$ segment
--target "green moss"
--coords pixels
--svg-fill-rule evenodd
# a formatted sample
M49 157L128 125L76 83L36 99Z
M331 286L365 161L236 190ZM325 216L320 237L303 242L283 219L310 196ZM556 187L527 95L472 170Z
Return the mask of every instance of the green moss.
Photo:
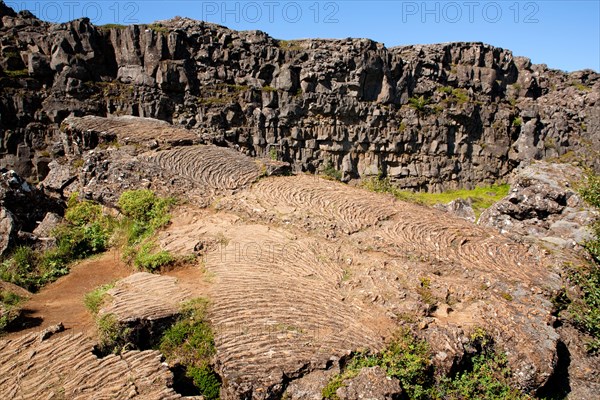
M103 30L110 30L112 29L123 30L127 28L127 25L118 24L114 23L110 23L112 24L107 24L99 26L97 27Z
M299 41L291 40L278 40L276 43L279 48L288 51L299 51L304 50L304 49Z
M186 375L192 379L195 385L206 399L218 399L221 383L211 366L212 360L216 352L213 332L206 315L209 304L207 300L200 298L187 302L182 306L179 318L163 335L160 341L159 349L169 362L178 363L186 368Z
M108 283L110 284L103 285L87 293L84 297L84 303L87 309L94 315L96 315L107 298L107 294L108 290L112 289L115 285L114 283Z
M477 217L486 209L509 194L510 186L506 184L479 187L470 190L466 189L451 190L440 193L414 192L399 189L394 187L387 177L374 177L363 181L363 187L374 192L389 193L401 200L431 206L438 204L445 204L458 199L471 200L473 209Z
M156 23L148 25L148 28L152 30L153 31L163 34L169 33L169 28L166 27L159 23Z
M518 127L522 126L523 122L522 118L518 117L517 117L513 119L512 124L514 127Z
M29 76L28 69L22 69L20 70L6 70L4 71L7 76L11 78L22 78L27 77Z
M270 86L264 86L260 89L264 92L275 92L278 90Z

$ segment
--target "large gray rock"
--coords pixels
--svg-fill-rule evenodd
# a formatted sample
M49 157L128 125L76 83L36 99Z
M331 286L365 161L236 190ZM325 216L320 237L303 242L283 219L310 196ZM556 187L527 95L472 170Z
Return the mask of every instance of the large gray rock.
M17 231L14 219L11 213L5 207L0 207L0 256L4 256L10 249L15 240Z
M503 232L541 240L549 246L561 248L573 248L584 243L592 237L589 227L598 216L597 211L585 204L575 188L584 173L579 167L568 164L555 164L543 162L537 162L515 173L512 179L512 186L510 194L484 212L480 217L479 224L496 228Z

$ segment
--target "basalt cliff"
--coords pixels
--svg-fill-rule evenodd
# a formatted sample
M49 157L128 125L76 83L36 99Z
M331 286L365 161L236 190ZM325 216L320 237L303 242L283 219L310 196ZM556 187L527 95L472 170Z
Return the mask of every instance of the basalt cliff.
M386 174L400 187L435 191L498 181L524 162L598 148L600 139L599 74L590 70L566 73L535 64L506 50L481 43L455 43L387 48L382 44L366 39L282 41L259 31L237 32L218 25L180 18L148 25L122 26L94 26L86 18L63 24L45 23L26 11L17 14L2 4L0 71L0 161L23 176L44 179L51 158L62 155L60 125L68 115L120 116L125 115L156 118L192 130L201 141L235 148L251 157L269 155L290 163L295 171L313 172L329 167L340 171L344 181L371 175Z

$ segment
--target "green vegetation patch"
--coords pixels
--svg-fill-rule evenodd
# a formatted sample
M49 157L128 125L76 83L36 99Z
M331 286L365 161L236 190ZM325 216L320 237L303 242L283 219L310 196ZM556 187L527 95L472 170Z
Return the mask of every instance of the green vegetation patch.
M112 24L107 24L98 26L99 29L104 30L109 30L114 29L123 30L127 28L127 25L118 24L114 23L110 23Z
M206 315L209 304L207 300L200 298L189 301L182 306L180 316L174 325L166 330L160 341L159 349L171 365L178 364L186 368L186 376L191 379L205 399L211 400L219 398L221 382L218 376L214 371L212 367L213 358L216 352L213 332Z
M424 113L427 109L428 104L430 103L430 99L426 98L422 95L418 97L413 97L409 99L409 106L416 110L416 111L420 113Z
M495 185L479 187L470 190L466 189L451 190L441 193L413 192L399 189L393 186L388 178L379 176L364 180L362 185L367 189L376 192L392 194L400 200L431 206L438 204L446 204L457 199L470 200L477 219L484 210L508 195L510 188L508 184Z
M575 285L575 291L561 292L555 299L555 305L559 311L559 316L569 321L582 332L589 337L586 344L588 352L595 354L600 353L600 220L596 220L590 228L594 237L584 244L594 263L577 266L570 264L565 265L566 276L571 283ZM600 176L592 172L588 172L585 179L580 188L580 195L586 202L597 209L600 209Z
M3 332L6 327L11 321L19 316L20 312L19 304L20 305L24 299L24 298L10 291L4 290L0 290L0 333Z
M151 239L155 232L169 223L170 219L169 210L174 203L174 199L158 197L150 190L136 190L123 193L119 201L119 206L123 214L122 218L118 220L103 213L102 206L92 201L78 201L76 193L68 200L65 221L53 230L52 235L57 245L41 253L25 246L14 249L11 255L0 263L0 279L20 286L30 291L34 291L64 275L68 274L71 263L105 251L111 246L116 244L124 247L123 253L126 260L141 269L155 271L174 262L176 258L165 251L155 251L156 245Z
M299 41L291 40L278 40L276 43L279 48L288 51L299 51L304 50L304 49Z
M29 76L28 69L22 69L20 70L8 70L4 71L7 76L11 78L22 78L27 77Z
M482 329L478 329L472 334L469 346L477 350L473 355L466 355L466 362L463 369L453 376L436 377L432 362L432 353L427 342L414 336L409 330L401 330L383 351L375 354L363 353L356 353L343 369L341 373L334 376L322 390L322 396L326 399L339 399L335 392L349 380L357 376L362 368L378 366L383 369L388 376L399 380L407 399L488 399L492 400L525 399L530 398L510 385L511 375L505 355L496 351L490 337Z
M98 345L98 351L102 354L119 354L128 349L132 346L130 340L132 329L123 324L121 324L113 314L105 314L96 319L96 324L99 338Z
M169 28L166 27L159 23L154 23L149 25L148 24L148 28L156 32L163 34L169 33Z
M97 315L100 309L108 297L107 292L115 286L115 283L110 283L105 285L100 286L88 293L84 297L84 303L86 307L93 315Z
M0 279L17 285L32 291L36 291L46 284L53 281L69 272L69 264L74 261L88 257L106 250L115 225L113 218L103 215L101 206L91 201L77 201L75 194L69 200L64 222L55 229L52 234L56 241L56 246L43 252L37 252L28 247L19 247L14 250L11 256L0 264Z
M324 167L322 173L323 176L327 179L339 181L343 180L342 179L342 172L336 169L332 163L328 162Z
M176 261L175 257L165 250L156 250L156 245L152 238L156 231L169 223L171 218L169 211L175 201L174 199L157 197L155 193L149 190L135 190L122 193L117 205L125 217L121 222L119 232L124 249L123 254L124 260L134 264L137 268L154 272Z

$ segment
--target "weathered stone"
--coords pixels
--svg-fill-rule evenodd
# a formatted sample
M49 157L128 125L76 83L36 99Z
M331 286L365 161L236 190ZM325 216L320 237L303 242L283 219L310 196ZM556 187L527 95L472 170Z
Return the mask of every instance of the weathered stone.
M551 246L561 248L572 248L577 247L591 238L591 233L588 228L597 217L597 212L583 202L574 188L583 175L583 171L578 167L567 164L553 164L542 162L538 162L514 173L511 179L512 185L511 191L508 196L482 213L478 224L494 227L505 233L516 234L534 239L540 239Z
M342 170L344 181L385 173L400 187L437 191L495 181L507 176L515 167L541 157L558 157L570 150L587 153L600 145L599 120L593 111L598 106L600 78L593 70L570 75L526 62L505 50L478 43L456 43L385 48L382 44L365 39L278 41L263 33L237 32L220 26L184 18L161 21L164 33L139 24L125 28L98 29L86 18L59 25L42 22L31 16L6 11L2 28L7 48L16 50L26 62L33 80L11 80L15 92L0 94L0 113L16 117L3 123L0 140L7 151L0 159L23 175L45 177L46 164L33 163L25 152L17 154L18 144L54 151L59 126L68 115L131 115L159 119L196 130L203 141L233 147L251 156L266 156L271 144L281 148L282 159L296 171L315 172L331 161L334 168ZM409 99L421 96L430 102L419 111L408 105ZM27 138L30 123L42 124L35 143ZM578 90L574 82L591 90ZM588 155L592 165L599 157Z
M0 256L4 256L14 243L16 234L16 229L14 219L11 213L5 207L0 207Z
M52 212L48 212L44 218L35 229L32 233L39 238L49 238L53 230L63 221L62 217Z
M336 392L337 396L342 400L388 400L395 399L401 396L403 392L400 383L397 379L387 377L385 372L379 367L372 367L370 368L363 368L356 377L349 380L340 388Z

